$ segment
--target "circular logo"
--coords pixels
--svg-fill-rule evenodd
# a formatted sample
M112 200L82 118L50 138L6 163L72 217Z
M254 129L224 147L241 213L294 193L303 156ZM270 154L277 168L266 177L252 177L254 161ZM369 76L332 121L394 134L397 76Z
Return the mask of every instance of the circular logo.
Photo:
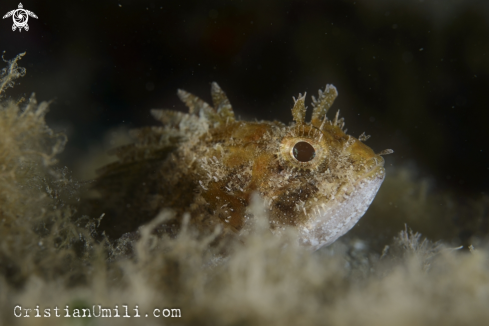
M22 27L26 25L28 20L28 16L25 10L21 9L17 9L13 16L14 23L15 23L17 27Z

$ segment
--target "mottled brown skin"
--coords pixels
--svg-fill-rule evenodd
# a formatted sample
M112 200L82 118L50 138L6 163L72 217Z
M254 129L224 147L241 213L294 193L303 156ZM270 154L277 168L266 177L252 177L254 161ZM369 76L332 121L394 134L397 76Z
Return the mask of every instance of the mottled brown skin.
M368 207L384 177L383 159L362 142L343 131L344 123L342 119L327 120L326 114L337 94L336 89L328 84L317 100L313 97L313 114L311 122L305 122L305 95L296 99L292 111L295 122L290 127L276 121L249 122L236 120L229 101L217 84L212 83L214 108L193 95L182 91L177 92L189 109L189 114L163 110L153 110L152 114L163 123L163 127L149 127L133 131L136 143L115 150L118 161L102 169L94 187L99 192L98 207L105 215L100 226L110 237L117 238L127 232L133 231L156 216L161 209L170 208L177 212L176 218L164 224L164 230L170 234L178 232L181 216L190 212L192 223L203 230L212 230L219 224L225 233L238 234L251 216L248 210L253 193L258 193L263 198L273 232L280 232L286 225L299 229L301 243L315 249L332 242L354 225Z

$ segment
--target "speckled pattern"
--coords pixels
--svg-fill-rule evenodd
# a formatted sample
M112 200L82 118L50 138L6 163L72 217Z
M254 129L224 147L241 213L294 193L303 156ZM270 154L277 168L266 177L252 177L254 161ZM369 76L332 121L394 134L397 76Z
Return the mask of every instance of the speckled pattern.
M331 85L320 91L318 98L312 97L312 121L306 122L305 94L295 98L292 110L294 122L288 126L278 121L240 121L236 119L230 103L225 94L217 84L212 83L213 107L192 94L179 90L178 95L189 108L189 114L166 110L152 110L154 117L164 124L160 127L149 127L132 131L137 142L112 151L119 157L119 161L102 169L95 186L99 194L99 213L106 213L101 225L109 236L116 237L133 230L151 219L163 208L170 208L176 211L176 218L165 223L162 229L171 234L178 232L181 216L190 212L192 223L202 229L211 230L220 225L226 234L238 234L253 216L247 211L252 193L258 193L264 201L272 232L279 233L287 227L300 229L300 242L314 250L331 243L350 229L365 212L375 196L384 178L384 159L363 143L369 137L362 134L358 139L345 133L344 122L338 111L331 121L325 116L337 95L337 89Z

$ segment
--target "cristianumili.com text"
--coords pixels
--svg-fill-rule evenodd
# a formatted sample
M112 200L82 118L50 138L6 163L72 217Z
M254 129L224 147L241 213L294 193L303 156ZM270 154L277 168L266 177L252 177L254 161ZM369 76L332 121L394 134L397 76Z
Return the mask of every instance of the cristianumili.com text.
M97 317L110 318L153 317L181 317L181 310L177 308L158 308L152 309L150 313L140 312L138 305L131 307L125 305L110 307L103 307L100 305L94 305L90 308L70 308L68 304L64 308L52 307L45 307L41 308L37 305L33 308L16 305L13 311L15 317L41 317L48 318L53 317L78 318Z

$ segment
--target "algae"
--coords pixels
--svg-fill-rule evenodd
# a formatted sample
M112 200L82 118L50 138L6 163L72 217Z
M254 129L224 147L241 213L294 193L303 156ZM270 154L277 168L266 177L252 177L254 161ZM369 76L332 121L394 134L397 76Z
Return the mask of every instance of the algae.
M0 322L4 325L72 325L78 322L93 325L121 325L144 324L257 325L279 324L286 325L384 325L483 324L489 319L489 248L482 238L487 234L479 230L470 241L478 244L470 250L457 250L455 243L464 226L445 214L466 212L468 220L478 220L487 205L486 198L472 200L474 210L463 210L450 195L426 191L425 181L414 178L405 167L388 177L368 216L352 233L328 247L313 253L296 244L294 231L289 230L281 236L272 236L263 223L252 223L246 240L226 243L221 246L210 246L217 234L201 234L185 223L179 234L172 238L157 232L157 224L172 217L173 212L166 210L140 229L139 234L129 234L111 242L96 229L103 216L81 215L84 184L72 179L69 168L56 167L56 158L66 142L66 136L51 130L44 121L49 103L38 103L32 95L27 102L4 100L0 104ZM131 318L72 317L95 305L114 309L117 305L123 315L123 304L129 307ZM2 71L1 94L25 71L17 66L18 56ZM153 318L154 309L181 308L181 318ZM266 220L258 197L250 208L257 221ZM406 222L431 235L435 241L442 238L446 242L433 242L403 226ZM451 209L439 208L439 198L449 198ZM27 314L25 310L15 310L17 305L31 310L30 317L16 317L15 313ZM62 316L67 305L70 317L56 317L54 308L58 307ZM37 317L35 307L45 316L45 309L50 309L51 317ZM141 317L133 317L136 305Z

